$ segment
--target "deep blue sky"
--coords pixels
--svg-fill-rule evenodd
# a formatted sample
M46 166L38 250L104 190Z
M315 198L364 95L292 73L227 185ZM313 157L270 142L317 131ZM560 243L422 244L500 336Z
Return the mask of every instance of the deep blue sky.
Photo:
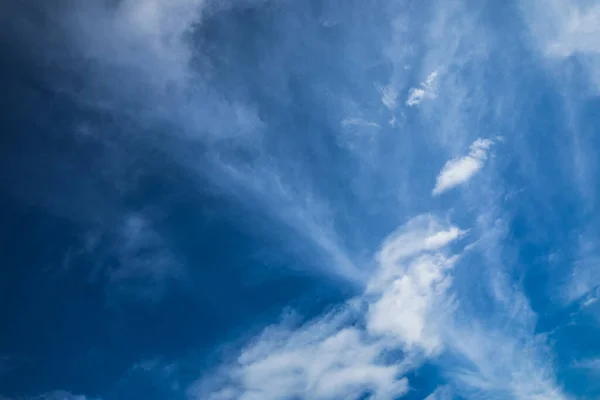
M0 359L0 399L15 400L173 400L500 399L535 400L597 399L600 393L600 215L598 208L600 139L600 2L586 0L520 1L304 0L133 0L74 2L32 0L0 6Z

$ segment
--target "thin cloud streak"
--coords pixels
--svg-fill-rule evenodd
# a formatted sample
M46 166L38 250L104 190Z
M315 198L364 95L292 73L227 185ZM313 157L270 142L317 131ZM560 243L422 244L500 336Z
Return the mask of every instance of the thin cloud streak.
M226 195L286 226L310 246L317 259L332 267L322 272L358 285L364 284L364 273L354 265L344 242L334 227L336 221L332 207L297 166L302 161L292 148L276 145L267 137L265 124L258 115L255 105L242 99L230 99L214 88L209 78L211 71L208 59L192 38L207 14L231 7L243 7L261 2L226 2L179 0L173 3L156 0L145 2L128 0L110 8L91 5L77 5L62 18L74 46L91 67L88 75L91 81L88 90L73 94L84 103L111 113L128 114L147 126L167 124L173 127L157 136L137 138L157 147L189 172L209 181ZM376 127L376 123L349 118L343 124ZM186 153L195 146L202 150L203 157Z
M434 392L427 396L424 400L452 400L453 396L451 387L447 386L441 386L443 387L438 387Z

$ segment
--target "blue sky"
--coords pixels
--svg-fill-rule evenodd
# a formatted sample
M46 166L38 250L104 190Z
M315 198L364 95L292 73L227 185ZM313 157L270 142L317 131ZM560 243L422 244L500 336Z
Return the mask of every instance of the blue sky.
M600 106L600 3L592 0L510 1L506 2L379 0L123 0L71 3L30 1L0 6L2 104L0 174L0 400L176 400L497 399L542 400L593 399L600 397L600 214L597 207Z

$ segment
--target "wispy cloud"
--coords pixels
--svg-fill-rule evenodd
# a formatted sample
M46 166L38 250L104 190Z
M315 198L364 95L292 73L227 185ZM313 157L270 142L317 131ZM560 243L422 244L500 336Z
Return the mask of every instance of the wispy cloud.
M391 236L384 242L377 258L381 269L381 274L370 283L369 291L379 293L379 298L370 305L367 320L368 328L376 334L392 336L401 340L405 349L411 350L418 349L428 354L433 354L442 347L442 340L439 335L439 328L447 314L452 311L453 303L447 296L451 281L449 273L456 261L456 257L448 257L438 251L466 233L454 226L446 225L427 214L411 220Z
M435 71L428 75L425 81L420 84L420 87L416 88L411 88L409 91L408 97L405 104L411 107L420 104L423 100L428 99L433 99L437 97L437 89L435 85L435 82L438 76L438 72Z
M462 230L429 215L422 215L410 221L383 242L377 257L379 269L365 293L326 315L299 326L285 322L270 327L247 345L233 362L224 364L215 374L199 381L188 390L191 399L285 399L300 398L331 399L340 398L357 399L367 393L381 399L392 399L406 391L410 384L405 375L428 358L446 368L446 375L456 389L472 398L567 399L554 381L552 369L548 365L544 338L523 330L533 315L526 307L519 311L523 319L512 323L509 330L478 324L476 319L469 321L461 317L460 305L452 293L452 272L461 255L448 253L448 246L466 233ZM449 398L446 387L431 395L433 400ZM448 362L436 357L442 354L450 358ZM399 354L390 359L384 354Z
M596 374L600 375L600 358L594 358L590 359L580 360L573 363L574 368L582 369L586 370L594 374Z
M156 222L149 212L129 212L114 221L114 225L109 228L101 226L90 230L83 235L78 246L73 246L64 257L61 270L51 272L57 276L74 272L87 274L88 282L105 286L105 291L108 301L117 304L124 299L134 299L152 302L160 301L171 286L182 284L187 274L179 258L171 249L171 245L156 228Z
M305 162L303 152L276 137L259 115L256 102L236 94L241 91L230 82L225 82L232 95L226 95L213 78L212 62L216 62L194 37L202 27L207 14L211 16L220 10L255 5L261 1L226 2L189 0L140 2L128 0L108 9L82 5L72 8L65 19L65 24L72 34L74 46L91 65L89 90L75 94L89 105L118 114L129 114L146 126L172 126L157 137L139 137L141 141L148 143L182 166L194 179L207 180L225 196L267 217L268 221L287 227L292 235L303 239L307 260L317 258L334 267L322 272L356 283L362 280L362 273L352 262L344 241L334 228L336 216L328 200L313 183L308 173L298 166ZM343 120L342 125L369 128L378 127L376 122L356 118ZM273 74L288 73L289 65L270 65ZM277 48L284 52L294 39L282 37ZM288 97L287 89L282 89L275 96ZM192 153L191 148L202 149L202 157ZM283 57L272 57L279 63L285 62Z
M495 143L491 140L487 139L477 139L470 147L470 151L468 155L460 158L456 158L449 161L444 165L437 178L435 186L431 193L434 195L438 195L446 191L469 181L483 166L488 157L489 148Z
M600 53L600 46L595 39L598 33L598 22L600 22L600 6L592 3L586 4L580 1L572 2L560 0L543 10L538 3L523 5L528 21L532 24L530 27L548 55L558 57L568 57L575 54L595 54ZM552 25L545 27L541 26L542 18L552 21ZM535 10L541 13L538 17L528 13Z
M185 276L185 272L182 268L181 262L173 255L164 239L153 227L150 220L140 213L133 213L126 216L118 230L116 239L112 245L120 264L115 268L105 270L111 288L117 290L123 294L132 294L147 299L160 299L165 292L168 285L180 281Z
M388 109L392 111L397 108L398 104L398 98L399 94L394 88L389 86L386 86L381 88L380 87L381 101Z
M375 122L370 121L359 118L347 118L341 121L342 125L347 126L357 126L366 127L377 128L381 128L381 125Z
M455 258L445 256L442 250L445 246L460 237L463 231L437 220L426 214L412 220L385 241L379 254L380 273L363 296L353 299L333 312L295 328L285 323L267 328L262 334L243 350L237 360L222 367L220 374L200 381L189 390L192 399L291 399L296 398L333 399L340 398L359 399L367 392L380 399L393 399L408 391L408 380L402 375L417 365L421 354L430 354L438 350L441 345L436 326L450 309L443 304L449 301L445 296L450 284L446 273L452 268ZM404 359L386 360L385 353L394 349L402 349L410 355Z
M556 382L554 370L551 363L552 357L547 354L548 350L544 335L537 336L531 332L523 332L519 330L506 332L499 330L483 330L475 326L471 326L468 331L461 329L453 332L452 348L467 364L463 366L459 361L454 368L449 369L449 374L459 391L469 398L478 399L499 398L512 398L520 400L536 399L545 400L559 400L568 399L563 390Z
M581 234L577 242L577 248L575 253L575 257L566 280L561 289L561 296L566 305L577 301L581 301L583 307L589 306L597 300L600 293L600 274L597 267L600 266L600 248L597 237L586 234Z
M408 388L406 379L401 377L402 371L401 365L379 361L383 350L379 344L359 329L352 327L346 311L341 310L293 331L280 326L267 329L256 342L245 349L236 362L223 368L222 376L213 377L211 381L203 381L190 389L189 396L193 399L229 400L238 399L290 399L297 398L334 399L339 398L358 399L366 390L383 399L391 399L403 395Z
M567 19L555 39L551 43L548 48L549 53L561 57L567 57L577 53L600 54L600 45L596 39L600 31L600 6L595 5L588 7L581 7L573 6L571 2L569 13L561 16Z
M267 48L268 62L261 60L259 71L267 68L268 86L258 80L243 88L237 75L213 86L214 75L226 74L227 62L219 71L211 70L210 59L189 43L204 19L204 1L180 1L170 4L155 0L145 3L126 1L110 12L78 8L69 19L77 44L92 66L95 93L85 93L86 101L105 109L135 114L135 119L151 125L158 120L170 127L165 134L170 140L149 140L192 174L197 174L249 209L289 229L293 241L311 248L324 272L367 287L363 293L329 313L305 323L281 322L249 342L235 359L188 389L191 399L312 399L359 398L365 392L386 400L402 395L411 386L406 374L426 360L439 366L452 392L471 399L567 399L554 375L551 345L536 329L536 315L519 286L503 283L509 274L497 255L506 247L501 239L480 242L491 254L466 267L457 243L471 232L428 214L413 218L381 243L373 261L374 272L355 253L373 253L376 246L348 246L352 233L369 243L412 214L405 210L428 210L429 184L422 199L411 191L435 175L422 175L415 161L434 163L417 150L435 147L449 160L441 169L431 192L435 197L472 179L485 165L495 140L474 138L466 128L516 123L503 107L521 94L511 88L499 92L488 80L489 60L472 56L492 53L476 13L464 12L465 3L454 0L432 10L433 17L418 30L425 43L404 39L411 31L411 14L394 15L389 25L394 41L387 49L383 70L391 63L393 71L380 91L372 81L357 83L355 94L347 94L354 78L380 67L343 65L356 74L342 77L344 89L336 91L334 78L284 90L300 76L313 76L291 56L301 49L290 37L302 36L302 47L321 46L306 28L299 32L276 25L281 38ZM148 216L126 213L116 228L121 238L119 254L129 261L127 269L111 271L112 280L125 284L139 278L167 282L177 271L165 266L173 259L164 240ZM283 104L286 113L299 113L302 124L326 120L326 128L304 141L283 135L289 121L267 120L272 108ZM455 211L462 221L485 217L489 207L498 205L489 185L464 196ZM416 114L418 134L382 123L399 107L399 95L409 89L405 105L412 107L436 97L434 114L422 107ZM305 106L294 108L293 96L319 101L323 97L336 104L348 97L365 107L361 113L335 112L329 121L328 108L316 119ZM580 45L566 33L562 45L548 45L559 58L591 49L587 39ZM403 67L412 60L425 66L418 76L428 78L411 90ZM272 91L268 107L257 105L245 95L264 87ZM343 142L360 160L353 165L345 153L335 153L326 141ZM148 247L163 248L151 262L135 258ZM367 141L346 141L348 130L366 132ZM473 278L471 271L485 271L493 282ZM593 25L594 19L579 18L575 27ZM438 70L444 77L444 90L437 92ZM307 125L298 137L313 134L314 125ZM469 287L468 295L457 294L457 286ZM461 157L450 158L465 150L471 142L469 153ZM446 387L430 395L444 398ZM351 39L343 50L352 54ZM345 29L343 19L334 29ZM375 40L369 40L369 57ZM464 202L474 207L467 212ZM323 162L313 169L314 160Z
M539 47L541 53L553 59L563 60L566 58L574 56L580 59L583 70L590 80L594 89L592 93L596 94L600 87L600 73L598 73L598 65L600 65L600 46L596 38L600 32L600 6L592 2L559 0L554 2L548 7L537 2L522 2L521 6L534 40Z
M425 398L424 400L452 400L453 396L451 387L447 386L442 386L437 388L436 389L436 390Z

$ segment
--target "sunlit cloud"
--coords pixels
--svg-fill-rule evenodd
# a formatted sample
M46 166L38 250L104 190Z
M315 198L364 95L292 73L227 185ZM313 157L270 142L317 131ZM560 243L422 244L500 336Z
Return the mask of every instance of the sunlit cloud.
M199 381L189 391L191 399L291 399L296 398L335 399L339 398L358 399L368 392L380 399L393 399L407 392L409 383L404 374L418 365L419 359L436 351L441 345L434 316L438 316L440 320L451 310L451 300L445 296L450 284L448 273L456 260L441 251L445 246L460 237L461 231L428 215L423 215L410 221L382 244L378 258L381 270L364 295L354 299L332 312L300 326L290 326L285 322L270 327L243 349L238 358L230 364L222 366L217 375ZM385 361L384 353L398 348L411 355L405 359Z
M444 192L457 186L467 182L483 167L488 156L488 152L494 141L487 139L478 139L471 145L469 154L463 157L450 160L444 166L437 177L435 186L432 192L433 195L439 195Z
M435 71L428 75L425 81L421 83L420 87L416 88L411 88L408 95L408 99L406 101L406 105L411 106L415 106L419 104L424 100L429 99L435 99L437 96L437 91L435 86L435 82L438 76L438 72Z
M552 369L547 366L544 338L522 330L534 316L524 304L515 327L510 330L488 327L460 318L459 304L452 292L452 272L461 255L449 253L447 247L466 233L428 214L413 219L384 241L377 257L379 269L365 293L333 311L299 326L285 321L267 328L244 348L236 359L218 368L214 374L200 380L189 388L190 399L287 399L300 398L333 399L341 398L358 399L368 393L381 399L392 399L405 393L410 385L406 374L419 366L429 357L434 363L440 353L452 357L447 375L459 392L477 398L502 397L518 399L567 399L554 381ZM450 399L449 388L439 388L430 399ZM402 352L387 362L383 355L397 350Z

